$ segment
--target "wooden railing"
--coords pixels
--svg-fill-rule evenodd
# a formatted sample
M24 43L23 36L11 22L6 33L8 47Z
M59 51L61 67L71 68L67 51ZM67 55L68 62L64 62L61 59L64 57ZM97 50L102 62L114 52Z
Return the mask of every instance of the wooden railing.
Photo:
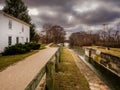
M38 85L40 82L42 78L45 74L46 72L46 85L45 89L48 90L54 90L54 73L58 71L58 66L60 61L60 57L62 46L60 46L58 50L56 52L50 59L47 63L40 71L37 75L28 85L25 89L26 90L35 90Z

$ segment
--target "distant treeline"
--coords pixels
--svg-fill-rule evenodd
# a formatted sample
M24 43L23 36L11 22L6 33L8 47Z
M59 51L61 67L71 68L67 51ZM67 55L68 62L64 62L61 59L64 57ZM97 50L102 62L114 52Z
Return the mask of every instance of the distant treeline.
M70 37L70 45L73 46L89 46L93 45L102 46L110 47L119 48L120 46L120 30L112 31L114 30L102 31L102 30L96 33L88 32L81 31L81 32L72 33L72 35Z

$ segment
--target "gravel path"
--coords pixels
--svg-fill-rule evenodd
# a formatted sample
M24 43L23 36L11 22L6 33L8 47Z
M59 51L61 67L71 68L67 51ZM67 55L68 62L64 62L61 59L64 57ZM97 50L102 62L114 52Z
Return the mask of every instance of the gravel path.
M59 48L49 48L41 50L39 52L26 58L25 60L19 62L14 65L11 66L4 70L5 71L0 72L0 90L24 90L25 88L36 75L40 70L47 62L51 57L57 50Z
M70 50L75 61L78 67L83 74L86 78L87 79L91 90L110 90L108 86L102 81L101 81L97 75L83 62L78 56L75 52L74 54L74 51Z

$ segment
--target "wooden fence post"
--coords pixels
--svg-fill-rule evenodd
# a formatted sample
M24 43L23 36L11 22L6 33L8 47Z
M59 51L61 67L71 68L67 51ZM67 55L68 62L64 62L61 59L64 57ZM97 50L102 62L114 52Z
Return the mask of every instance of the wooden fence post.
M61 45L58 50L51 58L48 62L40 71L37 75L36 77L35 75L35 77L28 85L25 89L26 90L35 90L37 86L41 80L44 74L46 73L46 90L54 90L54 77L55 71L58 72L58 66L60 61L60 57L62 49L62 45Z
M55 65L54 60L53 62L52 60L48 62L46 66L46 90L54 90L54 75L55 69Z
M61 54L63 46L62 44L59 49L59 63L61 60L60 61L61 57L60 59L61 55Z
M57 51L55 55L56 58L55 63L55 71L58 72L58 69L59 65L58 67L59 63L59 53L61 52Z

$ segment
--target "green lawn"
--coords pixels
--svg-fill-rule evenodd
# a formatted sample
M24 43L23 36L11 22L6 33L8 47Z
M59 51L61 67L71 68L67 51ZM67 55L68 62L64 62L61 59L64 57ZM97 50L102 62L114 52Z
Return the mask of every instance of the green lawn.
M59 65L59 72L55 74L55 87L54 85L55 90L90 90L89 87L87 80L85 78L76 65L74 60L72 56L70 51L68 49L64 48L63 49L61 56L61 61Z
M25 58L33 54L38 52L38 50L34 50L36 51L32 51L28 53L16 55L4 56L0 56L0 71L13 64L24 59Z

